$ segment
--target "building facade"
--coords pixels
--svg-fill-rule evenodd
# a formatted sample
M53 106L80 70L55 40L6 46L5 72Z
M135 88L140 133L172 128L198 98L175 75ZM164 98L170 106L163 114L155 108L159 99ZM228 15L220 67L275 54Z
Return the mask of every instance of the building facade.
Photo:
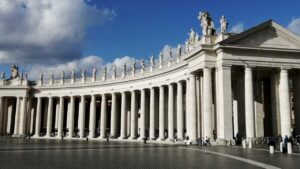
M84 70L79 78L73 71L68 79L63 72L60 79L54 79L52 74L46 79L42 73L38 81L27 81L27 74L19 74L16 66L11 67L11 78L6 78L4 73L0 82L0 135L12 135L18 137L25 137L30 135L34 138L83 138L104 139L108 137L119 139L139 139L147 138L154 140L168 141L189 139L194 142L198 138L209 138L213 140L230 140L238 134L245 138L249 138L285 135L300 135L300 41L299 37L273 21L268 21L239 34L226 33L227 22L223 16L221 22L221 33L216 33L208 13L200 13L199 17L203 31L201 37L192 30L189 38L186 43L185 49L179 46L177 55L165 62L162 54L156 62L152 56L149 67L142 63L140 69L136 69L133 62L133 70L126 70L126 65L121 75L114 72L110 74L103 70L100 75L95 68L91 77L87 77Z

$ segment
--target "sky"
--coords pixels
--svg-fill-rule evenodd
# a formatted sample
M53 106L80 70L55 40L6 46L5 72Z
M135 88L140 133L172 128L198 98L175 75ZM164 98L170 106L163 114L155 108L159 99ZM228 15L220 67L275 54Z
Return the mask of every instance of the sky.
M138 62L142 59L149 59L150 55L158 56L160 52L168 54L170 49L184 43L191 28L200 34L201 30L197 16L200 11L209 11L214 21L216 29L220 27L219 20L224 14L229 22L229 31L238 33L271 19L296 33L300 34L300 1L294 0L253 0L249 1L233 0L146 0L48 0L0 0L0 71L9 75L9 65L14 64L19 65L21 71L29 71L29 78L36 79L42 71L46 74L53 72L58 78L61 71L68 73L72 70L79 72L84 68L90 73L94 67L101 69L105 66L111 69L113 64L119 68L126 64L130 65L134 57Z

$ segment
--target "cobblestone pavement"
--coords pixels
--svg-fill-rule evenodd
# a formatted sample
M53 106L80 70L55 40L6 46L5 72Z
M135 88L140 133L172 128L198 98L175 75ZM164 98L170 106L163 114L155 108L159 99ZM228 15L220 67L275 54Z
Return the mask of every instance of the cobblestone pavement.
M91 169L133 169L137 168L142 169L148 169L152 168L159 169L196 169L200 168L207 169L224 169L228 168L232 169L263 168L282 168L286 169L298 168L300 155L291 155L276 153L272 156L266 151L253 149L251 150L238 147L218 147L220 146L208 147L189 146L171 145L149 144L133 143L109 142L111 143L91 141L72 141L36 140L0 139L0 169Z

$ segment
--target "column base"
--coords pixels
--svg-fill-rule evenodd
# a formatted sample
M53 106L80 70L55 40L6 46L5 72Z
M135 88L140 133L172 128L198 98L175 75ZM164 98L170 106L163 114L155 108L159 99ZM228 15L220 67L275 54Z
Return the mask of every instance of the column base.
M173 138L167 138L166 141L170 142L174 142L176 140Z
M157 141L164 141L166 140L162 138L158 138L158 139L155 140Z

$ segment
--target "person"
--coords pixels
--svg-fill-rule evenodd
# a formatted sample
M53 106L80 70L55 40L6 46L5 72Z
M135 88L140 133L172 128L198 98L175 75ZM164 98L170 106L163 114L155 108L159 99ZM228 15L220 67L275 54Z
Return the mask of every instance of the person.
M289 141L292 145L293 147L293 137L291 135L288 139L288 143Z
M210 145L210 140L206 135L205 140L205 145L208 146Z
M144 138L143 139L144 144L146 144L147 138L146 137Z
M288 137L286 134L285 136L283 144L283 148L282 146L283 150L283 153L286 153L287 151L287 144L289 140L288 141Z
M273 146L275 150L275 144L276 146L274 139L272 138L270 138L268 143L268 147Z

